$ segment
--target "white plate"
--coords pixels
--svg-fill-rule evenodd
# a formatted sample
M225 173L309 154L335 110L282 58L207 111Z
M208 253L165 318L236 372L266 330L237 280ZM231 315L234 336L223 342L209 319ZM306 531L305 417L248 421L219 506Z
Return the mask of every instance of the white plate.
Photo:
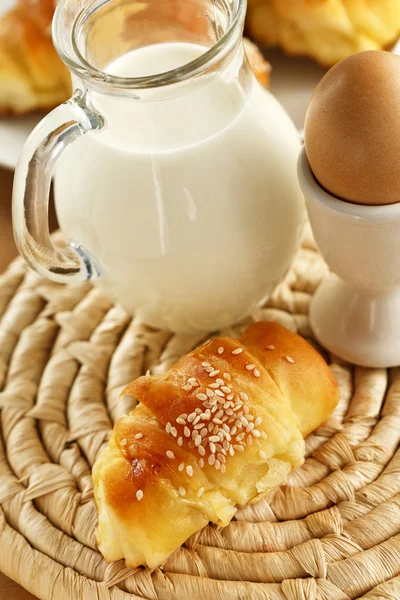
M299 130L303 127L305 112L311 95L318 82L324 73L323 69L310 60L291 58L285 56L277 51L267 51L266 55L273 67L271 83L271 90L290 114ZM0 165L11 169L15 167L20 152L24 142L32 129L41 117L37 115L26 117L0 119ZM0 0L0 13L4 11L13 0Z

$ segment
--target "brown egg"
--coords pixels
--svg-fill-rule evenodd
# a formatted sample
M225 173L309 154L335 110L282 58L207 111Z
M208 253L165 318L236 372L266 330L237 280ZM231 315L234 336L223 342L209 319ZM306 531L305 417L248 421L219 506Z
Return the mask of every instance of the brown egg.
M306 151L311 168L318 182L333 195L350 202L369 205L400 203L400 57L384 51L369 51L353 55L334 66L324 77L313 94L306 117L305 138Z

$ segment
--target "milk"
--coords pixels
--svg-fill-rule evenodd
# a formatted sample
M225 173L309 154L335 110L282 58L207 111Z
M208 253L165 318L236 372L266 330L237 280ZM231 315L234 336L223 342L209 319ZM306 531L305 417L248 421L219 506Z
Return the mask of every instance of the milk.
M105 117L108 126L103 132L87 134L66 151L58 165L55 183L57 213L63 232L89 249L99 262L103 274L100 284L106 293L148 323L178 331L210 330L229 325L245 316L274 289L287 271L299 242L304 214L303 201L296 178L296 164L299 148L296 130L276 100L251 77L248 87L239 84L239 78L228 69L217 76L212 74L197 82L180 83L178 96L161 87L149 93L145 100L126 99L97 93L91 96L92 103ZM136 77L169 71L194 60L207 50L203 46L185 43L164 43L135 50L119 58L107 67L107 73L125 77Z

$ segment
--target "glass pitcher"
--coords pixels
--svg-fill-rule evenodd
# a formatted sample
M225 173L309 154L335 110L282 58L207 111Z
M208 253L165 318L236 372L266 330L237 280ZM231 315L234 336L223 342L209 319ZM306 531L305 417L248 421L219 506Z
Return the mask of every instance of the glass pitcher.
M28 139L16 169L13 204L13 217L16 242L21 253L36 271L55 282L97 281L106 294L149 324L181 332L208 331L230 325L246 316L268 296L285 275L299 245L304 217L304 204L295 173L300 145L295 127L277 101L256 81L245 54L242 39L246 7L246 0L60 0L53 21L53 39L59 55L70 70L75 91L71 99L44 118ZM48 196L53 173L57 214L62 231L70 242L66 248L54 247L48 231Z

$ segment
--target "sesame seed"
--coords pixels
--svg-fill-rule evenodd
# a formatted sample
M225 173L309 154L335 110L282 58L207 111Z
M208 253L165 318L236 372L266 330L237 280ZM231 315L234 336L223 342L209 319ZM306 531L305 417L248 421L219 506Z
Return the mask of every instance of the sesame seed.
M215 462L215 469L218 470L220 469L221 465L220 461L217 459Z
M237 445L239 444L233 446L233 448L237 451L242 452L244 451L244 447L241 445Z
M219 388L219 385L221 385L216 382L213 383L209 384L209 387L213 389ZM215 392L212 393L215 394Z
M197 437L198 437L202 438L201 437L199 433L195 428L193 431L192 429L192 433L191 436L194 441Z
M231 389L227 386L223 385L221 388L222 392L226 392L224 393L229 394L231 393Z
M184 436L186 437L190 437L190 429L186 426L185 425L184 432Z
M240 411L241 405L242 404L238 404L233 407L233 412L237 412L239 409Z
M179 437L177 441L178 446L182 447L183 445L183 438L181 437Z
M224 423L223 426L223 430L228 433L230 433L230 429L228 425Z
M252 445L253 441L253 438L251 432L247 437L247 445Z
M244 392L240 392L239 397L240 395L241 400L246 401L248 401L248 395Z
M182 425L186 425L186 421L183 419L179 417L176 420L177 423Z
M246 417L249 422L254 420L254 416L250 414L247 414Z
M248 414L250 409L249 408L247 405L244 405L243 410L245 414Z
M211 366L209 362L204 361L203 363L202 361L202 366L205 367L209 367Z
M229 448L229 452L230 456L234 456L235 452L234 447L231 445Z
M219 437L215 435L212 436L208 439L212 442L219 442Z
M171 434L173 437L177 437L177 429L174 427L172 427L171 430Z
M266 350L274 350L275 348L275 346L271 344L271 345L266 346Z
M214 442L210 442L209 444L209 448L213 455L214 453L215 455L216 450L216 446L215 446Z
M229 449L230 444L228 440L225 440L223 443L223 449L227 452Z
M225 463L226 459L223 453L218 453L217 456L218 460L222 463Z
M171 432L171 424L172 423L168 422L165 429L166 429L166 432L169 433Z
M237 431L237 427L236 426L232 426L234 427L231 427L231 431L230 432L233 437L235 435Z
M200 415L198 414L194 420L193 422L193 426L195 426L200 420Z
M201 445L202 439L201 435L198 435L195 440L195 447L199 447Z
M200 415L202 412L202 410L198 407L197 407L194 412L198 415Z
M215 455L213 454L211 454L208 459L208 463L211 467L214 464L216 459L215 460Z
M234 355L237 355L243 352L243 349L241 348L236 348L236 349L232 351L233 356Z
M186 468L186 473L191 477L193 477L193 467L190 465L189 464Z
M224 346L223 348L222 346L218 348L218 354L222 354L224 351Z
M181 496L185 496L186 495L186 491L184 487L183 486L179 486L179 493Z
M200 458L198 462L198 463L200 467L200 468L204 468L204 459L202 458Z
M214 426L214 425L213 423L209 423L208 428L208 432L211 432L213 430Z
M245 370L251 371L255 369L255 365L253 364L247 364L245 368L247 369Z
M225 380L230 381L231 379L231 375L228 373L224 373L223 376Z
M178 467L178 471L182 472L184 470L185 466L186 465L182 462L181 462Z
M205 490L204 487L202 487L198 490L197 497L200 498L202 496Z
M241 421L244 426L247 427L249 423L248 419L247 418L243 416L242 418L241 416Z
M196 393L196 398L202 401L208 400L207 399L207 395L203 393L198 393L197 395Z
M259 370L258 369L254 369L253 373L255 377L260 377L260 375L261 375Z
M235 394L231 393L227 396L227 400L231 401L232 399L233 401L234 396L234 395Z
M197 379L194 377L190 377L189 379L188 377L188 382L191 383L197 383Z
M261 417L257 417L255 421L255 425L256 427L260 425L262 423L262 419Z
M268 438L267 434L263 431L261 433L261 437L264 439L268 439Z
M206 366L205 371L209 373L213 372L214 368L210 366L211 367L207 367Z
M197 413L193 412L188 416L187 421L190 423L192 423L196 417L196 414Z
M217 418L214 418L213 421L213 423L217 424L222 425L222 420Z
M198 451L201 456L203 456L207 453L206 452L203 446L199 445L198 447Z
M171 459L175 459L175 455L172 451L168 450L166 452L166 456Z
M242 429L243 425L241 421L241 419L240 421L239 419L235 421L235 425L238 429Z
M267 457L266 453L262 450L260 450L259 453L260 458L263 458L261 459L266 460L267 458Z
M261 434L258 430L254 429L252 432L252 434L255 438L259 438L261 435Z
M200 422L198 423L194 426L194 429L198 431L199 430L203 428L204 424L205 423Z
M213 370L213 371L209 373L210 378L211 377L214 377L220 373L220 370Z
M225 464L221 464L221 465L220 469L221 473L225 473L226 472L226 468Z
M224 398L225 396L225 394L223 393L224 392L218 389L216 389L215 394L220 397Z
M293 358L289 356L285 356L285 359L288 363L293 364L295 362Z
M255 426L254 427L254 423L249 423L246 428L246 432L248 433L253 430Z
M137 490L136 495L137 500L140 501L143 499L144 494L142 490Z
M190 384L186 384L181 386L184 391L190 391L192 389L192 385Z
M203 427L200 432L200 436L203 437L205 437L207 435L208 431L206 427Z
M120 445L121 446L125 446L127 443L127 438L126 440L125 438L121 440ZM136 439L136 434L135 437ZM137 435L139 435L138 433Z
M206 392L207 396L210 398L211 398L215 395L214 394L213 390L212 390L208 388L207 387Z

